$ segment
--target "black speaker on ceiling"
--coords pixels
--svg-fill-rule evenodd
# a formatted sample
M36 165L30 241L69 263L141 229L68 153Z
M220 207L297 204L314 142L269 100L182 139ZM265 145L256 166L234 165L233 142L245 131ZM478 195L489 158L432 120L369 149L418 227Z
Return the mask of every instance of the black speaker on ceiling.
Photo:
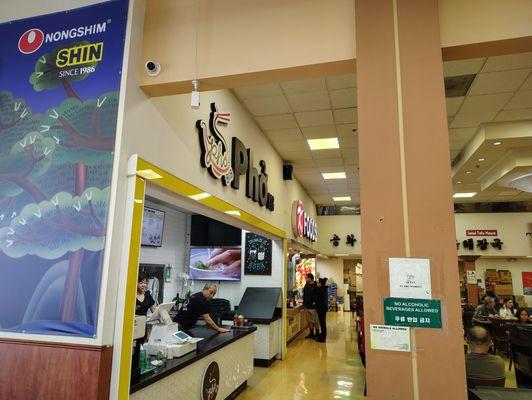
M286 164L284 165L283 166L283 180L291 180L293 179L292 174L293 170L293 166L290 164Z

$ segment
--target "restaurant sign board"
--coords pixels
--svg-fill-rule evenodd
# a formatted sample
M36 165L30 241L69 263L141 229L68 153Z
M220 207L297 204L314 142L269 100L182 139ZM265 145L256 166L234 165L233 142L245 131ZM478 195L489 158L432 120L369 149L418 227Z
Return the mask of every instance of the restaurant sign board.
M413 299L403 298L391 298L384 299L384 316L386 325L431 328L441 328L441 304L440 300Z
M498 236L498 231L495 229L470 229L466 230L466 236L494 236L492 237Z
M293 202L292 209L292 225L293 231L296 237L303 237L308 239L312 242L315 242L317 239L317 224L315 220L310 217L310 215L305 212L302 201L301 200L297 200Z

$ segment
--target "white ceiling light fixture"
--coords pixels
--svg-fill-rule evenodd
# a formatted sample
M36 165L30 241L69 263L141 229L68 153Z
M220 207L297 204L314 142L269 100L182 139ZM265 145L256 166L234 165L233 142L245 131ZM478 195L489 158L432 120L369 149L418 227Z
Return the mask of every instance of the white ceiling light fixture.
M466 174L470 174L473 172L471 171L465 171Z
M332 137L334 138L311 139L307 139L308 144L311 150L337 149L340 147L339 142L337 137Z
M337 257L346 257L350 255L346 253L345 253L338 253L334 255Z
M226 211L225 213L230 215L237 216L241 216L240 212L237 210L228 210L230 211Z
M453 198L469 198L473 197L478 193L476 192L464 192L462 193L454 193Z
M143 170L138 170L137 173L140 176L144 178L149 180L160 179L162 178L162 176L151 169L147 169Z
M462 184L462 181L458 181L455 183L459 184Z
M502 144L502 142L501 141L497 141L492 144L495 146L497 146Z
M346 173L344 172L333 172L329 173L322 173L323 179L327 180L334 179L346 179Z
M211 195L205 192L200 193L195 195L193 195L187 196L190 198L194 200L199 201L209 197L211 197Z
M336 197L333 197L333 200L338 202L345 201L351 201L351 197L349 196L340 196Z
M483 158L479 158L478 161L481 162L485 161L487 159Z

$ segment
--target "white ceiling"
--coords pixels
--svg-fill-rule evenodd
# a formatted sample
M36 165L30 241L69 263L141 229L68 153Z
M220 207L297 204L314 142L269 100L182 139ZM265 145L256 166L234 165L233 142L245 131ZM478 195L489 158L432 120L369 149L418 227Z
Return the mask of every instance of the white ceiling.
M317 204L323 205L334 204L333 196L352 196L352 203L359 203L358 148L357 134L353 131L357 126L356 74L342 75L264 85L235 88L234 93L251 114L284 160L294 166L294 174ZM447 110L450 140L450 157L453 162L479 130L480 124L496 121L511 121L532 119L532 52L504 56L445 62L443 74L447 77L477 74L467 94L462 97L447 98ZM532 195L512 189L492 190L462 201L507 201L532 199ZM491 168L498 160L497 151L494 152L478 169L476 176L460 176L461 184L455 184L458 179L454 179L455 191L463 191L467 188L480 187L478 176ZM338 137L341 149L310 151L306 139ZM345 171L348 177L344 180L324 180L320 173Z
M249 87L244 87L233 89L236 95L254 117L261 128L284 160L294 165L294 174L317 204L333 204L332 196L351 196L354 203L359 203L359 179L357 171L358 158L357 135L353 131L356 127L356 74L343 75ZM310 151L306 139L338 137L341 149ZM321 173L346 171L347 179L337 180L324 180Z

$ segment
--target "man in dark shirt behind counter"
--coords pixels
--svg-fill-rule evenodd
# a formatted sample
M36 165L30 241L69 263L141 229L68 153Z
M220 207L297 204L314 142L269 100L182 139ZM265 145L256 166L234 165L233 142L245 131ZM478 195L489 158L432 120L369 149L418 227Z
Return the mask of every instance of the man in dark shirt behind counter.
M465 356L467 378L476 379L488 379L493 380L505 378L505 367L503 359L499 356L490 354L488 352L491 345L491 337L489 333L485 328L478 326L474 326L468 331L467 340L472 351Z
M177 322L181 330L190 330L196 323L201 315L208 326L220 333L225 333L231 331L220 327L213 321L208 312L208 303L215 295L217 291L217 285L210 283L206 283L202 291L194 294L188 299L183 304L179 310L176 317L175 322Z

